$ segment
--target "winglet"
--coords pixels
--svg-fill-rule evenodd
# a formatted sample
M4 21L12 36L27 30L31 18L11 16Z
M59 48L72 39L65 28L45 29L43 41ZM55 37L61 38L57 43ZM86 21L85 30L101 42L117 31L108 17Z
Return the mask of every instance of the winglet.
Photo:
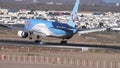
M81 0L76 0L76 2L73 9L68 22L67 24L73 27L75 27L75 22L77 14L80 1Z

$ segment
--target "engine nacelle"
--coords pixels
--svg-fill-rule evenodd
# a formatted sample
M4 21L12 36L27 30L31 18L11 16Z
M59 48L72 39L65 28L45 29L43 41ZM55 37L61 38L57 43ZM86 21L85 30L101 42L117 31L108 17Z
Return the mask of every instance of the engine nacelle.
M18 37L24 38L28 37L28 33L23 31L18 31Z

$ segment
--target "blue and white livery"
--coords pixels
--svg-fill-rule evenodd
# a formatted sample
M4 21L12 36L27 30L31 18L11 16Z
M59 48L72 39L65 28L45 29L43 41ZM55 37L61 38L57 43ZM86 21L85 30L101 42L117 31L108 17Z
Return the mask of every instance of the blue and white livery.
M62 43L67 43L67 41L63 40L65 39L69 39L75 34L78 32L80 34L84 34L94 32L100 31L104 31L107 29L105 28L88 29L84 30L82 29L78 29L74 26L76 25L75 22L77 14L80 1L81 0L76 0L76 2L73 9L68 22L66 23L53 22L45 20L34 19L30 19L27 21L26 21L25 25L24 30L20 31L18 31L18 36L23 38L27 38L29 36L30 36L29 38L32 39L31 35L36 35L38 40L40 36L49 37L54 37L63 39L61 42Z
M88 29L78 29L75 27L76 23L75 22L77 14L80 1L81 0L76 0L74 7L71 14L68 22L66 23L53 22L45 20L35 19L31 19L27 20L24 26L24 29L22 29L10 26L3 25L1 25L6 27L9 28L19 30L18 32L18 36L22 38L26 38L29 37L29 39L32 39L32 36L30 35L34 35L37 36L37 40L34 42L40 42L39 38L40 36L49 37L54 37L63 39L61 42L62 43L67 43L67 41L63 40L66 39L70 39L73 35L77 33L82 34L90 33L92 32L103 31L107 30L105 29L108 28L119 27L117 26L102 28Z
M26 30L24 31L18 31L18 36L24 38L28 37L28 35L33 35L31 34L36 35L37 35L38 39L40 35L41 36L50 37L62 38L63 40L66 39L70 39L77 31L77 29L75 27L75 22L77 14L80 1L78 0L76 0L76 2L74 6L73 10L70 16L68 23L65 23L53 22L45 20L34 19L30 19L27 21L26 21L24 29ZM63 42L66 43L66 41L61 41L62 44Z

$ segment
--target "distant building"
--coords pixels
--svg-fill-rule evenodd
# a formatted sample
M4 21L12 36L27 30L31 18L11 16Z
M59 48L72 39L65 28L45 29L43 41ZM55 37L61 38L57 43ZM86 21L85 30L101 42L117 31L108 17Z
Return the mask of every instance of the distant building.
M120 6L120 3L116 3L116 6Z
M24 1L22 0L14 0L17 1Z
M20 10L8 9L8 13L9 12L15 13L19 11Z
M53 2L49 2L45 4L51 5L55 3Z
M56 5L63 5L63 3L56 3Z
M94 12L93 15L105 15L105 13L103 12Z
M88 4L87 5L95 6L97 4L93 3L90 3Z
M33 0L34 3L39 2L37 0Z

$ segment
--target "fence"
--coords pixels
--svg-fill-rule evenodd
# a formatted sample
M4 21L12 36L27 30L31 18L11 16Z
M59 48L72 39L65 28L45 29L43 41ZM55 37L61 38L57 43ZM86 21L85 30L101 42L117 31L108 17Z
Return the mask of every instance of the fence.
M112 61L108 60L110 61L106 60L102 61L102 60L88 59L75 58L65 57L60 57L48 56L50 55L46 56L27 56L13 55L0 55L0 60L3 61L17 62L21 63L34 64L59 64L74 65L84 67L89 68L87 67L92 68L120 68L120 63L117 61Z

